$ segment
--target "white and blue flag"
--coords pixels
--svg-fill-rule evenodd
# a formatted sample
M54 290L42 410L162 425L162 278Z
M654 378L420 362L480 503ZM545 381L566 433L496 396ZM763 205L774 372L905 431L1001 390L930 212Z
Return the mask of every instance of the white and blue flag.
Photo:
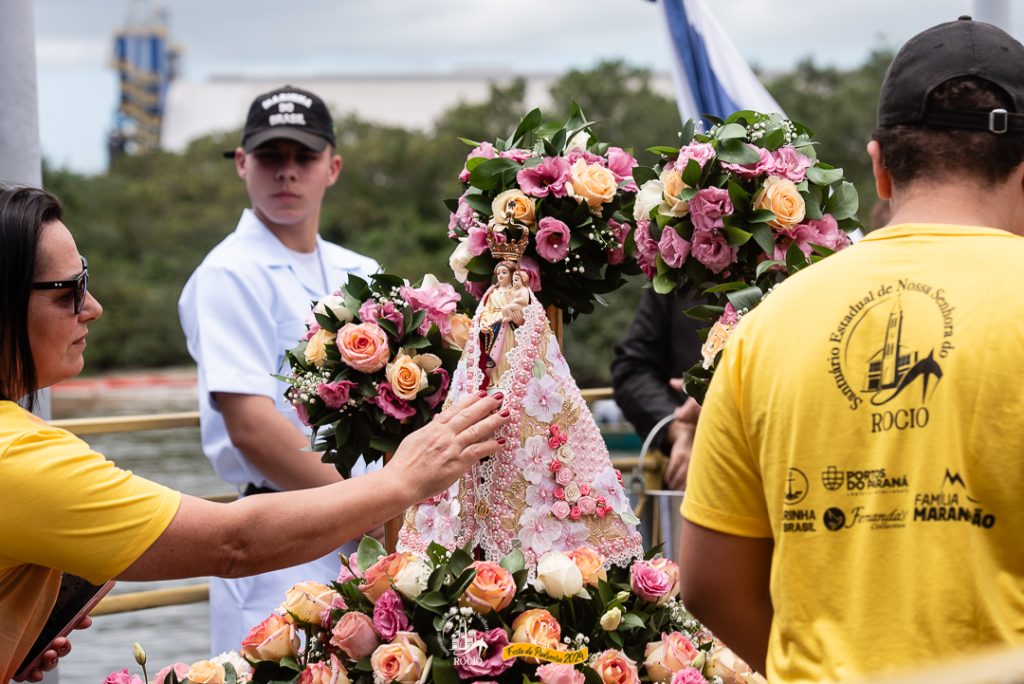
M781 112L781 108L760 82L709 9L705 0L661 0L673 49L673 72L679 110L682 120L697 119L706 114L723 118L738 110L750 109L767 113Z

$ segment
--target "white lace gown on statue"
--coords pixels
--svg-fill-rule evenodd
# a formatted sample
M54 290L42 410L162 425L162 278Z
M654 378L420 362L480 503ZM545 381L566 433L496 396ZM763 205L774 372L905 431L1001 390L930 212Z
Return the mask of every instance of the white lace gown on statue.
M531 293L522 325L505 333L514 335L514 343L505 345L503 370L496 384L505 392L504 407L510 410L513 418L500 434L508 438L502 449L479 464L445 492L408 510L399 539L399 550L423 553L432 541L452 549L469 544L482 550L486 560L498 560L519 545L531 569L548 550L568 551L590 545L612 563L623 565L642 555L642 541L618 472L613 468L604 440L569 370L543 308ZM480 328L484 308L482 304L474 317L467 346L455 372L446 406L483 387L485 378L481 362Z

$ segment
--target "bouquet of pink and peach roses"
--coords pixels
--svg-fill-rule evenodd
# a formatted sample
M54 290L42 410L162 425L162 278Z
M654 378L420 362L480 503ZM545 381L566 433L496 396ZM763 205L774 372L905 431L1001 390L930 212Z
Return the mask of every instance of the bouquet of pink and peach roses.
M333 462L344 477L350 477L351 469L361 455L368 463L395 449L402 438L427 423L447 396L450 380L469 332L470 318L456 310L461 299L452 286L428 274L415 286L392 274L377 273L367 281L352 275L344 286L314 304L303 340L285 354L291 373L279 377L290 385L285 394L303 423L311 427L313 450L325 452L324 461Z

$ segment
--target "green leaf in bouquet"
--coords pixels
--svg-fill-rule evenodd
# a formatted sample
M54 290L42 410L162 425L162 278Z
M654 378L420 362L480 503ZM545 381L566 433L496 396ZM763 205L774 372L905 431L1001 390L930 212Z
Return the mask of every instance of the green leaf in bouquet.
M488 159L485 157L475 157L467 160L465 163L466 170L471 173L474 169Z
M764 118L764 116L759 112L749 109L739 110L734 112L725 119L724 123L739 123L748 124L756 122Z
M700 404L702 404L708 388L712 374L711 370L705 369L700 361L683 373L683 382L684 390L688 396L692 397Z
M624 642L621 632L617 631L611 631L606 633L608 639L610 643L618 649L623 649ZM603 681L599 679L598 681Z
M431 660L432 664L430 681L434 684L462 684L455 671L451 660L447 658L442 658L435 655Z
M837 221L851 217L855 215L859 206L859 201L856 189L850 182L844 181L833 193L829 198L825 207L825 211L833 216Z
M732 226L724 226L722 230L729 245L735 247L740 246L747 243L752 236L752 233Z
M808 265L807 258L799 247L795 240L789 246L786 252L786 262L787 272L791 275L797 272Z
M728 187L729 198L734 208L738 210L742 207L747 206L751 195L737 182L730 180Z
M744 289L749 285L744 281L733 281L731 282L725 283L709 287L702 291L704 294L729 292Z
M398 447L401 441L401 437L394 435L375 434L370 440L370 446L382 452L388 452L393 453Z
M810 247L812 248L813 252L823 257L829 256L835 253L835 250L825 246L812 243L809 243Z
M442 614L449 607L449 601L441 591L429 591L421 594L415 600L416 604L431 612Z
M542 123L542 113L539 108L535 108L522 118L517 127L510 140L509 147L513 148L519 145L525 136L535 130Z
M678 138L682 144L688 144L693 139L696 128L696 121L693 119L688 119L684 124L682 130L678 132Z
M476 575L476 569L471 567L467 567L444 592L448 598L450 603L455 603L472 583Z
M402 343L402 348L409 350L416 350L431 346L431 343L427 337L419 335L415 335L405 339Z
M494 269L493 259L485 254L481 254L470 259L466 266L467 270L472 274L491 276Z
M660 230L670 223L676 220L676 217L669 216L658 211L655 216L655 225L659 228L659 233L658 237L660 237ZM651 237L657 240L657 238L652 233Z
M724 311L724 307L712 305L699 305L697 306L688 308L684 310L684 314L692 318L699 320L711 322L717 321Z
M394 322L383 317L379 317L376 322L376 324L391 336L396 341L401 339L401 334Z
M376 539L370 536L364 536L358 545L356 555L357 561L360 571L364 573L368 569L381 558L386 555L386 551L382 544Z
M718 147L717 154L719 160L735 164L753 164L759 161L760 157L757 152L749 147L742 141L738 139L730 139L721 142Z
M491 212L491 202L477 188L471 188L465 195L465 200L468 205L477 212L485 216L490 216Z
M674 276L667 273L660 273L655 275L653 282L653 287L658 294L668 294L674 291L676 287L676 280Z
M265 682L269 684L273 682L291 682L297 680L300 672L300 668L290 668L272 660L264 660L255 662L251 677L251 681L256 682Z
M552 156L561 155L565 148L565 146L568 140L568 132L564 127L555 133L551 140L551 146L553 151L548 155Z
M750 226L755 241L765 254L772 256L774 253L774 235L770 226L765 223L758 223Z
M737 123L727 123L716 130L715 136L718 140L723 141L746 138L747 132L746 127Z
M470 182L473 186L485 190L498 190L501 186L509 184L517 172L521 169L521 165L513 160L501 157L497 157L492 159L488 159L476 166L470 173Z
M454 577L461 575L468 566L473 562L473 558L465 549L457 548L452 552L450 560L448 564L448 572Z
M635 613L631 612L627 612L622 617L619 629L623 630L640 629L644 629L646 625L643 619Z
M237 672L231 663L226 662L221 664L225 674L224 679L224 684L237 684L238 680ZM171 670L173 673L173 668Z
M457 139L471 147L478 147L482 143L463 137L459 137Z
M343 291L350 295L361 302L369 298L371 294L369 286L366 280L353 274L349 274L343 287Z
M428 312L424 309L414 313L410 316L405 316L404 335L408 335L413 331L418 329L422 324L426 318Z
M277 662L282 666L292 670L299 671L303 669L301 665L298 662L295 657L289 656L284 656Z
M689 159L681 175L683 182L687 185L693 187L699 185L701 177L702 169L701 164L694 159Z
M525 568L526 564L524 555L519 548L512 548L514 549L504 556L499 563L502 568L513 574Z
M523 590L526 585L529 578L529 570L525 568L512 574L516 589L517 594L523 591Z
M805 203L805 218L813 220L821 219L823 215L821 207L822 203L822 198L825 187L811 184L805 192L801 193L803 195Z
M653 146L647 148L647 151L651 153L668 157L676 157L679 153L679 148L668 146Z
M637 166L632 171L632 176L637 186L641 186L648 181L657 179L658 175L654 169L643 166Z
M774 267L780 266L785 267L786 265L784 261L771 259L773 260L766 260L759 263L755 272L755 278L759 278L766 272Z
M767 133L759 142L761 147L769 151L773 151L783 147L786 141L786 131L781 128L777 128Z
M751 223L766 223L775 219L775 213L768 209L757 209L750 214L747 220Z
M744 289L727 293L726 297L738 312L742 312L751 310L759 304L764 294L760 288L754 285Z
M826 186L842 179L844 174L843 168L833 168L826 164L821 163L806 170L807 179L816 184Z

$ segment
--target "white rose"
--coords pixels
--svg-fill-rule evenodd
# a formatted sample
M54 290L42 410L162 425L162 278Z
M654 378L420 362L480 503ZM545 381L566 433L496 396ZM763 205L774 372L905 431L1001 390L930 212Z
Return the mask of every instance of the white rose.
M586 150L588 146L590 138L589 134L584 131L580 131L569 141L564 151L567 153L575 149Z
M605 631L615 631L621 622L622 612L620 608L614 607L606 612L600 619L600 626Z
M468 244L466 239L461 240L449 259L449 264L458 282L463 283L468 279L468 271L467 266L472 257Z
M393 580L394 587L400 594L413 601L426 590L431 570L427 563L419 559L414 559L409 562L398 572Z
M347 323L353 321L354 315L346 306L344 298L335 294L329 294L321 299L314 307L314 313L322 315L326 315L328 310L332 312L337 319L342 323Z
M657 179L653 179L646 182L641 186L635 199L634 210L634 219L639 220L643 218L649 218L650 211L661 203L664 190L663 182Z
M567 596L576 595L582 590L583 584L582 574L575 562L563 553L556 551L549 551L540 558L537 567L537 580L547 594L557 600Z

